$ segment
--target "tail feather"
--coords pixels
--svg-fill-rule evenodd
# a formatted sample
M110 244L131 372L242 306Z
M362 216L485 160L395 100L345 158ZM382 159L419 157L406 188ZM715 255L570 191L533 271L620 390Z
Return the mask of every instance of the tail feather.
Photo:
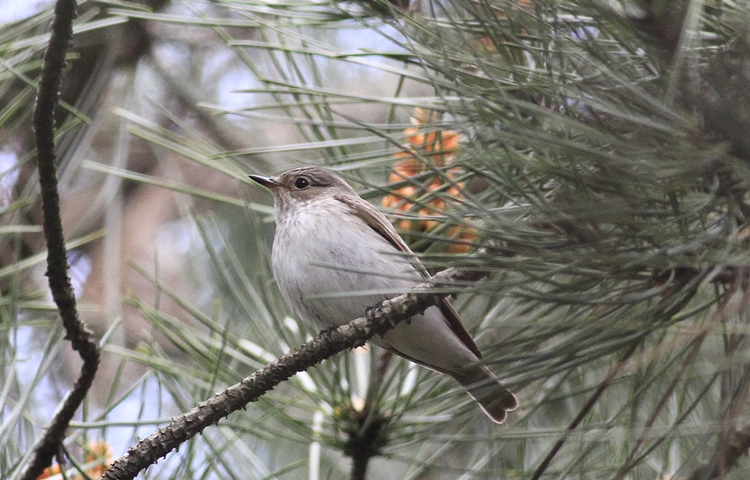
M496 423L500 424L506 419L508 411L515 410L518 406L518 401L515 395L496 377L485 366L478 366L470 371L453 376L477 403L488 417Z

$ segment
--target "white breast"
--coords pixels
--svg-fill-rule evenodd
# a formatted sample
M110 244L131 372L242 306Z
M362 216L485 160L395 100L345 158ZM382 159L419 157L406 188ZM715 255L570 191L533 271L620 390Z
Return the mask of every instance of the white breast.
M300 205L293 215L287 215L278 223L273 248L273 269L279 288L299 317L314 326L323 329L344 324L365 314L367 308L383 300L407 291L422 280L421 275L393 246L359 218L353 215L345 204L330 198ZM400 324L382 337L371 338L371 342L390 349L431 368L444 372L457 372L479 360L451 329L438 307L430 307L424 313Z
M289 212L278 224L274 242L272 259L274 275L281 291L295 311L302 319L320 328L343 324L364 314L367 307L376 304L384 299L407 291L421 279L419 273L393 246L358 217L351 213L348 206L332 198L325 198L297 205L293 213Z

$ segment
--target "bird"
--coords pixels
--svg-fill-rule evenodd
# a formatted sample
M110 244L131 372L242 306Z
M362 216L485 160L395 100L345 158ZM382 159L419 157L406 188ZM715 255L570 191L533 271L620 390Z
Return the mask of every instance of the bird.
M322 330L340 326L364 315L368 309L386 299L405 293L429 276L426 269L385 216L372 205L360 197L352 187L329 169L316 166L306 166L292 169L274 177L252 174L249 178L273 192L276 227L272 249L272 267L274 278L283 296L300 319ZM370 342L410 361L453 378L464 388L492 421L499 424L506 420L507 412L518 408L518 399L482 362L482 355L448 298L441 298L437 303L380 336L371 338Z

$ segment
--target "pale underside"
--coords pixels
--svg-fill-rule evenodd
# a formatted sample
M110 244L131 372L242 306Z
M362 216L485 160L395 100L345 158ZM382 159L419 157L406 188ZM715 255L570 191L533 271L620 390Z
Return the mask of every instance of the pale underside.
M410 260L360 218L351 214L348 206L332 197L297 204L294 213L287 212L282 223L277 226L273 251L274 275L281 291L294 310L303 320L322 329L344 324L365 314L367 308L375 305L383 300L408 291L423 279ZM446 373L454 372L480 360L452 330L438 307L430 307L421 315L415 316L407 323L402 323L382 337L372 338L371 343L393 350L426 366ZM349 228L339 228L342 217L350 221ZM282 255L278 246L283 242L286 246ZM308 213L323 211L323 214L313 215Z

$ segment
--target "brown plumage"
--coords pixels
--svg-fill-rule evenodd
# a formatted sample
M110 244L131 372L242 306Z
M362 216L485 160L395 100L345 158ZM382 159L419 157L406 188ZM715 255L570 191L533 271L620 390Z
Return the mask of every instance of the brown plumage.
M317 167L303 167L288 171L277 177L249 176L274 192L277 225L272 254L274 276L281 291L300 318L322 329L344 324L364 314L366 308L386 299L408 291L428 276L428 272L382 213L365 201L343 180L328 170ZM517 399L481 362L481 353L448 300L443 297L438 304L402 323L381 337L373 338L371 342L414 362L452 377L469 393L491 419L497 423L504 422L508 411L517 408Z

